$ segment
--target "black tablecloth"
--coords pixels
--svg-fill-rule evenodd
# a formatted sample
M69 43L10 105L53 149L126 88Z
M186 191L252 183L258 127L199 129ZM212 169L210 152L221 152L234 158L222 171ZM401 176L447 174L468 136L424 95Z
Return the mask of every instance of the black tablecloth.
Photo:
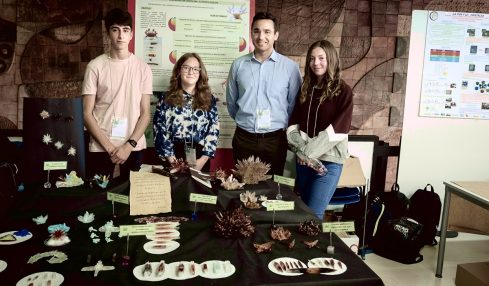
M290 230L296 241L296 246L290 251L284 244L276 242L271 253L256 254L252 243L262 243L271 240L269 235L273 212L266 212L264 208L257 210L247 210L256 226L256 231L251 237L242 239L226 239L217 237L212 231L215 211L230 208L238 205L240 191L212 190L193 181L187 176L181 176L176 180L172 180L172 213L159 215L177 215L189 217L194 209L194 203L187 201L191 192L218 195L218 205L197 204L197 221L182 222L180 226L180 246L172 252L161 255L148 254L142 247L148 240L142 236L131 236L128 245L126 238L119 238L116 234L112 234L113 242L106 243L102 233L98 233L101 240L98 244L93 244L88 229L91 226L97 229L111 219L115 225L135 224L134 219L141 216L129 216L129 206L116 203L114 207L116 216L112 217L112 204L106 200L106 191L96 190L80 187L68 189L27 191L19 196L15 212L0 220L0 233L26 228L34 235L30 240L14 245L0 245L0 259L8 263L7 269L0 273L0 285L15 285L21 278L33 273L43 271L54 271L62 274L65 279L64 285L237 285L382 285L380 278L334 234L335 255L331 256L326 254L326 248L329 243L329 234L322 234L317 237L307 237L299 233L297 223L314 217L311 212L290 189L281 187L282 199L295 201L295 211L276 212L275 223ZM209 279L198 277L186 280L175 280L167 279L161 282L143 282L136 279L132 273L134 267L143 264L147 261L159 261L163 259L168 263L179 261L193 261L200 263L210 260L229 260L236 268L236 272L230 277L219 279ZM349 269L343 274L332 276L306 274L294 277L277 275L269 270L267 265L272 260L280 257L292 257L307 263L308 259L319 257L332 257L343 262ZM48 239L47 225L65 223L71 228L69 232L71 243L64 246L53 248L44 245L44 240ZM33 264L27 264L28 259L34 254L58 249L68 254L68 260L60 264L48 264L46 257ZM112 271L102 271L95 279L92 272L80 272L82 267L95 264L100 259L107 265L113 265L117 268ZM276 195L276 185L272 181L245 188L260 194L267 194L270 199ZM115 181L107 191L124 194L129 194L129 183ZM95 214L95 221L87 225L78 222L77 217L87 211ZM32 221L33 217L49 214L47 224L37 226ZM307 249L302 241L319 239L319 248ZM127 252L131 258L131 267L121 267L121 259ZM91 258L87 264L88 254Z

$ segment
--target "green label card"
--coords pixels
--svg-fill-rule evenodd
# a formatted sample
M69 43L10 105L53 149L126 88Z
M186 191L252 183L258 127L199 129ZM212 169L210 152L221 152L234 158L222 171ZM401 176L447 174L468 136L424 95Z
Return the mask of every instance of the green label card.
M295 179L281 176L277 175L274 175L273 178L276 183L282 184L290 186L294 186L295 184Z
M354 221L346 221L344 222L328 222L322 223L323 232L348 232L355 231Z
M217 204L217 196L200 194L191 193L190 196L190 201L192 202L196 202L210 204Z
M109 192L107 192L107 200L116 202L124 204L129 204L129 197L125 195L118 194Z
M44 164L44 170L63 170L67 169L67 161L45 161Z
M119 237L127 236L150 235L154 235L155 231L155 224L143 224L139 225L120 225L120 232Z
M271 201L266 201L266 205L267 211L271 211L276 210L274 211L290 210L294 210L295 204L294 206L294 201L289 201L273 200L269 200Z

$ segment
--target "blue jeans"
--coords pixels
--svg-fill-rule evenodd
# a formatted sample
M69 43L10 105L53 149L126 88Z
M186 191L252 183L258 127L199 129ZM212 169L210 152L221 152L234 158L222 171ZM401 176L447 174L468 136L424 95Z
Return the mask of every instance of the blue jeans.
M326 209L335 191L344 165L336 163L324 161L321 161L324 166L328 170L325 175L318 175L316 171L308 166L302 165L296 162L296 189L301 193L301 198L309 208L311 208L317 217L322 220Z

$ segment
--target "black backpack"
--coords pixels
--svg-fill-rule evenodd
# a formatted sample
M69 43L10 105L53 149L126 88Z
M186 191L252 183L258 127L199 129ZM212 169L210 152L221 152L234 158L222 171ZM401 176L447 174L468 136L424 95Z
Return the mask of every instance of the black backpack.
M421 239L424 244L433 246L437 244L435 238L440 217L441 211L441 201L439 195L435 193L432 185L428 183L424 189L418 189L412 196L410 200L409 217L424 225L421 234ZM431 191L427 190L430 186Z
M399 186L396 181L392 186L390 192L383 192L379 194L380 199L382 200L386 208L386 212L388 219L397 219L402 217L407 216L410 203L410 201L400 190Z

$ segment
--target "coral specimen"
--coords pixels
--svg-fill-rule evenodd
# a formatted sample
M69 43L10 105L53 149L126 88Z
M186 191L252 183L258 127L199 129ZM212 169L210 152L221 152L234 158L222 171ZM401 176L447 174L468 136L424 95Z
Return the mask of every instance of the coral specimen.
M303 243L307 246L305 247L310 248L317 247L318 241L319 240L315 240L313 241L303 241Z
M310 219L312 220L303 221L305 222L300 223L299 228L299 232L300 232L309 236L315 236L319 234L321 230L320 231L320 227L318 223L316 223L314 219Z
M291 235L291 232L288 230L282 227L272 227L270 231L270 235L272 239L281 241L289 239Z
M189 167L187 162L184 159L180 158L171 163L171 168L170 173L177 173L177 172L181 173L185 173L189 171Z
M252 223L250 216L246 215L241 207L230 211L226 211L223 213L219 212L215 213L216 219L214 226L214 232L221 237L228 238L245 238L251 236L255 231L255 227Z
M258 199L255 194L254 192L246 191L240 194L240 199L243 203L246 208L253 209L257 209L261 207L259 203L258 204Z
M261 244L254 243L253 245L255 248L256 249L255 252L258 253L270 252L272 250L272 246L274 243L275 242L272 241L268 242Z
M255 160L254 156L250 156L248 159L238 160L238 162L235 166L237 170L232 170L234 175L239 178L242 183L249 184L256 184L262 181L270 179L273 176L265 174L270 170L270 164L262 162L258 156Z
M221 168L217 168L215 172L215 178L221 180L221 181L225 180L227 176L226 171Z
M231 175L226 179L221 179L222 182L221 185L223 187L227 190L234 190L242 188L243 185L246 185L243 183L241 183Z

